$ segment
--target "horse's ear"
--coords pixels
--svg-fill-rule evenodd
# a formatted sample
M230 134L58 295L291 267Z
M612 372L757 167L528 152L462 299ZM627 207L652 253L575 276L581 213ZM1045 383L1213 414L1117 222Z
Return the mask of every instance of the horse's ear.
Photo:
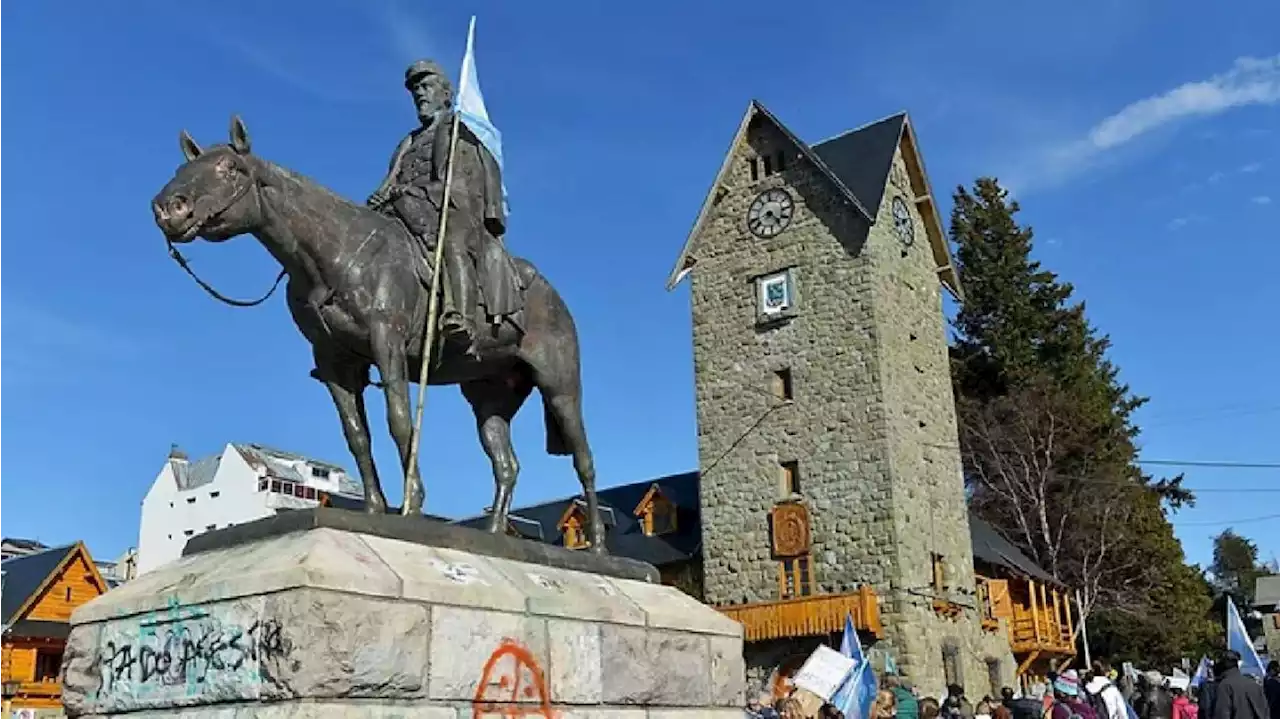
M230 132L231 147L239 154L243 155L250 153L250 143L247 129L244 123L238 115L232 117Z
M188 162L192 161L201 155L203 151L185 129L180 132L180 147L185 158Z

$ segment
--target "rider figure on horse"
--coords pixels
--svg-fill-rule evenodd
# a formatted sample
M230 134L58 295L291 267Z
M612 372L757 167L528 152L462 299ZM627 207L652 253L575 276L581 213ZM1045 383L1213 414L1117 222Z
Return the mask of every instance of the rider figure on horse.
M446 340L454 342L473 358L477 357L477 316L483 307L485 320L495 325L506 319L519 325L524 289L521 278L502 241L506 226L501 171L495 159L464 123L459 123L449 201L450 207L443 253L446 284L445 307L441 328ZM415 102L421 127L414 129L398 146L385 179L368 200L369 206L399 218L415 238L423 261L419 263L420 278L430 287L431 279L425 271L438 237L453 120L452 87L442 68L432 60L418 60L407 69L404 82Z

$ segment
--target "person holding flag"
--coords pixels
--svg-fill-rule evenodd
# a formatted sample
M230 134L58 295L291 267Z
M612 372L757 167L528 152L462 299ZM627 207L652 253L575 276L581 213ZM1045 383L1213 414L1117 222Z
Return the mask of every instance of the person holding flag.
M474 57L474 22L472 18L462 70L462 79L457 96L443 69L433 60L420 60L410 65L405 74L405 87L413 98L420 126L409 133L397 147L385 179L368 199L368 205L400 219L418 241L422 260L419 271L424 283L435 287L427 271L433 253L441 256L447 282L442 330L446 340L452 340L467 354L476 358L476 320L482 307L486 318L495 324L505 319L518 322L525 287L503 243L507 218L500 135L489 121L476 76Z

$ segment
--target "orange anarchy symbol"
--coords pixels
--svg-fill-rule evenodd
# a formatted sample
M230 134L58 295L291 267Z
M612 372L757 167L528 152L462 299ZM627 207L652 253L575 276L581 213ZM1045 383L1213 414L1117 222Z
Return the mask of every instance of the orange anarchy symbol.
M498 717L511 718L529 716L538 716L550 719L553 715L544 672L528 649L514 639L504 638L485 664L473 701L473 719L485 717Z

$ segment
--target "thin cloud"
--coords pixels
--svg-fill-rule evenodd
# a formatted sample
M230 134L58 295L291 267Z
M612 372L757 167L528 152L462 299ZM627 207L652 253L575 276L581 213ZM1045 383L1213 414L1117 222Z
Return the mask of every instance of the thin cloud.
M1261 169L1262 165L1260 162L1253 162L1245 165L1238 169L1242 173L1252 173L1256 172Z
M1280 104L1280 54L1265 58L1243 57L1236 60L1230 69L1205 80L1189 82L1162 93L1133 102L1095 124L1079 139L1049 148L1025 166L1018 183L1024 190L1027 185L1043 186L1061 183L1078 175L1101 162L1110 152L1153 132L1191 118L1215 116L1234 109L1251 106Z
M1168 228L1171 230L1178 230L1186 226L1190 221L1190 217L1181 217L1171 220L1168 224Z
M1257 205L1268 205L1272 203L1272 197L1264 195L1259 195L1261 196L1256 196L1251 199L1251 202Z
M9 300L4 303L4 340L9 349L3 355L5 382L23 383L81 374L107 364L134 361L145 355L145 343L117 328L73 318L43 306Z

